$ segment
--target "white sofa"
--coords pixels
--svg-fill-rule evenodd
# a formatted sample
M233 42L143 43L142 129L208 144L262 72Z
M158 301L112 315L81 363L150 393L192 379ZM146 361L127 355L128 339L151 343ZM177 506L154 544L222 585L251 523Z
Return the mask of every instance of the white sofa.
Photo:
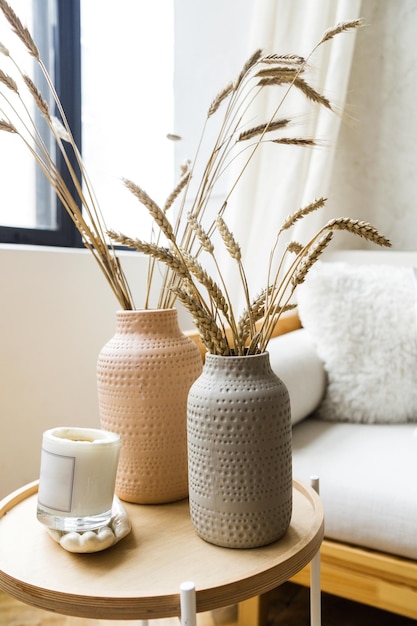
M321 587L323 591L412 618L417 620L417 274L417 253L375 249L369 250L327 251L298 292L298 311L281 318L268 348L273 369L287 385L291 399L293 428L293 476L309 484L311 476L318 476L325 517L325 537L321 549ZM267 612L268 593L263 597L253 598L239 605L239 626L263 626ZM309 586L310 576L308 566L292 578L293 582ZM205 353L194 330L190 335ZM338 274L344 278L333 283L332 277ZM314 284L320 294L314 299Z
M293 476L308 483L311 475L319 475L321 496L325 513L325 540L321 551L322 587L325 591L417 619L417 313L416 282L405 267L417 267L417 252L371 251L332 251L323 257L321 272L308 286L299 296L299 316L304 327L272 339L269 347L272 367L288 386L293 409ZM343 293L329 279L329 272L344 271ZM350 274L364 276L368 286L358 298L356 280L350 281ZM308 585L308 571L304 570L292 580ZM313 284L322 292L315 302L311 294ZM286 326L297 328L301 325L292 319ZM397 268L392 277L388 266ZM373 270L378 289L374 289ZM327 330L331 337L322 337Z

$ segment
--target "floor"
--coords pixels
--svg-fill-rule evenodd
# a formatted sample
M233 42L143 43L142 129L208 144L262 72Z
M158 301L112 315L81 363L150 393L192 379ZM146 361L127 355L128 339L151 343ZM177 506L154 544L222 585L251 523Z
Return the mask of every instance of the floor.
M332 596L323 593L322 600L322 626L417 626L417 621L368 607ZM138 625L138 622L126 621L109 621L67 617L32 608L19 602L0 592L0 626L121 626ZM309 626L309 590L287 582L269 595L269 612L266 626ZM236 626L236 607L230 607L208 614L198 614L198 626ZM155 620L150 626L178 626L178 620Z
M417 626L417 621L346 600L327 594L322 594L322 626ZM309 589L290 583L286 583L272 593L269 600L268 626L309 626Z

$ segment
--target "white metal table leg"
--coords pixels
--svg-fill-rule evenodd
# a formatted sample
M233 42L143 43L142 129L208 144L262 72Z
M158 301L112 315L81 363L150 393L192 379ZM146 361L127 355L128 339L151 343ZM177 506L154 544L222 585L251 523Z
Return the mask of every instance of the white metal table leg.
M321 626L321 593L320 570L320 552L317 552L310 564L310 620L311 626ZM313 475L310 479L312 488L319 494L319 478Z
M195 586L193 582L185 582L180 585L180 626L196 626L196 599ZM140 620L137 626L149 626L149 620Z
M196 597L195 586L193 582L185 582L180 585L180 601L181 615L180 620L181 626L196 626Z

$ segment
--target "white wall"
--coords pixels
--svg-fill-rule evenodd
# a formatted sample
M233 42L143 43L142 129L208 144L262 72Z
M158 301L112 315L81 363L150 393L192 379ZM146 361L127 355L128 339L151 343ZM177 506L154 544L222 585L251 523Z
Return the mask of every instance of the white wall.
M60 425L99 426L98 407L96 392L96 362L99 350L115 331L115 313L119 306L90 253L85 250L67 250L52 248L1 245L0 250L0 324L1 340L0 363L0 411L1 427L0 450L0 498L14 489L38 477L41 436L45 429ZM125 252L120 255L134 293L136 305L139 309L143 300L147 262L141 254ZM180 321L183 328L190 327L189 319L180 311Z
M175 18L174 123L175 132L182 137L182 141L175 144L177 167L186 159L193 159L196 151L209 106L220 91L237 76L242 66L253 51L250 47L250 35L253 18L254 0L210 0L209 8L204 8L204 4L193 0L175 0ZM210 136L210 126L205 132ZM216 133L212 132L213 139Z

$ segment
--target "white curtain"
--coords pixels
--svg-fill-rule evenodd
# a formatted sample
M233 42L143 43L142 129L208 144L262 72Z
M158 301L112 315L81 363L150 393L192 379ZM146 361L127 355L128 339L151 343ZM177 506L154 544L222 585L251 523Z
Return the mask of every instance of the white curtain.
M310 81L317 90L328 98L334 106L334 113L312 104L294 93L286 100L278 115L292 118L292 135L300 137L312 137L320 143L319 147L309 148L286 146L264 145L251 164L232 198L227 217L228 224L241 246L252 298L266 285L266 276L269 254L276 233L285 217L327 193L346 95L355 40L355 31L340 34L319 47L311 59L312 72ZM308 55L327 29L341 22L360 18L361 0L255 0L252 34L248 54L260 47L267 53ZM320 210L298 223L296 228L291 234L293 239L304 243L326 220ZM277 93L271 90L259 102L259 115L265 123L269 112L276 103ZM236 288L234 302L244 306Z

